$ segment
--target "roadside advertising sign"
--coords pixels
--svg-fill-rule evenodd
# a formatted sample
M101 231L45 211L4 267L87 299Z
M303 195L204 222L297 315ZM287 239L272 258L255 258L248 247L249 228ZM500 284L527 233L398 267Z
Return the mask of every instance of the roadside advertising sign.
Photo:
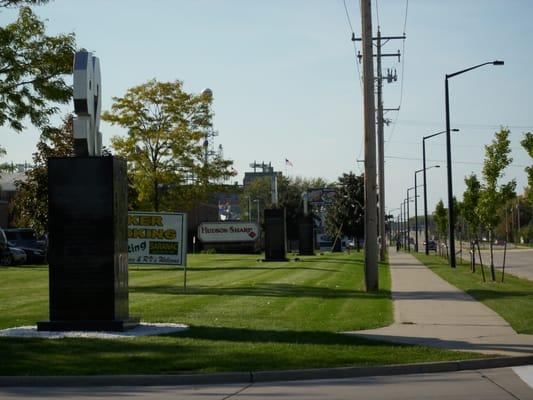
M187 247L187 213L136 212L128 212L128 262L135 264L163 264L186 265Z
M241 242L251 242L259 239L260 233L258 225L254 222L234 221L236 222L205 222L200 224L198 228L198 237L202 242L207 243Z

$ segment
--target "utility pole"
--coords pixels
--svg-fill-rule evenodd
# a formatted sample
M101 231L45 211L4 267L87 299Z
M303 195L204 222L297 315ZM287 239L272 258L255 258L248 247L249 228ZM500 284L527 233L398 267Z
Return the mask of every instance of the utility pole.
M365 187L365 290L373 292L379 289L378 277L377 222L376 179L376 143L374 89L373 54L372 41L372 33L371 0L361 0L362 41L363 55L364 126L365 160L364 189Z
M380 247L380 261L384 262L386 257L386 246L384 238L385 228L385 202L384 155L384 132L382 87L381 50L381 32L378 26L377 41L377 104L377 136L378 140L379 184L379 233L381 238Z
M405 35L401 36L390 36L382 37L380 28L378 27L377 37L371 39L376 41L377 85L377 116L376 120L377 128L378 152L378 166L379 210L379 234L381 238L380 249L379 253L381 261L385 261L386 251L385 230L385 171L384 140L384 126L385 122L384 115L384 111L398 111L400 108L388 109L383 109L383 80L385 79L390 83L397 80L397 75L390 70L387 71L387 76L383 78L381 61L382 57L398 57L398 62L400 59L400 52L385 54L382 53L382 46L389 41L393 39L405 39ZM353 37L352 41L358 41L362 39ZM360 53L357 58L361 59ZM386 40L383 44L382 40Z

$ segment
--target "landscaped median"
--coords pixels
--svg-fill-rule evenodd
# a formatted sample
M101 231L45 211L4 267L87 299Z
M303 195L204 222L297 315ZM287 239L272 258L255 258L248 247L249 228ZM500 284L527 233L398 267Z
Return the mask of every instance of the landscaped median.
M496 270L496 281L491 282L489 269L485 264L485 271L486 283L482 279L481 265L476 265L476 273L471 273L469 264L458 265L455 269L449 267L447 260L435 255L416 254L412 253L419 261L423 263L442 278L484 304L502 316L516 332L526 334L533 334L533 281L522 279L506 273L504 283L501 282L501 272Z
M174 267L148 266L130 266L130 313L150 322L175 322L189 325L190 329L184 332L154 337L141 337L112 340L90 339L56 339L0 338L0 375L83 375L106 374L176 374L227 371L247 371L398 364L433 361L480 358L479 354L460 353L419 346L403 345L370 341L337 333L380 327L392 323L392 302L390 296L390 278L388 265L380 265L380 291L372 295L363 291L363 253L341 254L328 254L301 258L298 262L262 263L257 255L189 255L187 294L183 289L183 270ZM48 317L48 268L41 266L0 268L0 329L33 324Z

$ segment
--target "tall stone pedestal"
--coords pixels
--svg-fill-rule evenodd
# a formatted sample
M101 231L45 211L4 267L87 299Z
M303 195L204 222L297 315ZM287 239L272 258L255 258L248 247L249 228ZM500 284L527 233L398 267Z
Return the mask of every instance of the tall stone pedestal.
M126 160L111 157L50 158L48 163L49 195L49 278L50 320L38 322L38 329L54 331L65 330L102 330L121 331L138 326L139 318L129 318L128 299L127 198Z
M299 255L314 255L314 228L313 219L311 215L309 215L300 217L298 225L299 243Z
M286 212L284 208L277 209L264 209L264 222L265 244L265 261L287 261L286 254Z

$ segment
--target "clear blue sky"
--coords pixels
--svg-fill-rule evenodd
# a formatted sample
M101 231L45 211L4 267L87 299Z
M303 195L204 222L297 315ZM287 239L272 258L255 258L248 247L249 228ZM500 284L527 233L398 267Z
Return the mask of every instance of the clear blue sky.
M56 0L35 10L47 23L49 33L75 32L78 46L94 51L101 58L103 86L103 109L110 109L112 96L122 96L128 88L151 79L184 81L186 90L196 93L209 86L214 92L215 127L220 133L215 143L224 145L224 155L234 160L239 182L252 161L271 161L276 169L285 172L285 157L294 164L286 170L291 175L336 179L342 172L363 170L356 160L362 157L362 99L351 36L342 0L216 0L145 1L123 0ZM401 91L402 64L391 58L384 60L384 68L397 68L399 80L384 87L385 107L398 107L402 96L401 112L387 114L395 123L386 128L386 202L389 209L395 209L405 197L405 189L413 185L413 171L421 168L421 137L444 129L444 75L479 63L496 59L506 60L503 67L485 67L450 80L452 126L462 130L453 137L454 181L455 191L459 197L464 189L463 177L471 172L480 173L484 146L501 125L511 128L514 165L507 169L505 179L517 178L519 192L526 183L523 166L530 162L518 143L524 131L533 131L533 74L529 71L533 61L533 1L526 0L411 0L408 7L403 77L403 97ZM403 34L406 4L404 0L373 0L374 29L378 16L383 35ZM0 143L9 151L6 160L18 162L30 161L39 134L33 129L17 134L2 126ZM445 168L429 170L429 201L431 210L440 198L446 199ZM444 167L445 147L443 135L428 142L428 159ZM358 0L346 0L353 28L359 37L361 23ZM104 144L113 134L124 134L120 129L103 123ZM14 20L15 11L0 12L0 24ZM388 52L395 52L403 46L402 41L393 41L384 48Z

